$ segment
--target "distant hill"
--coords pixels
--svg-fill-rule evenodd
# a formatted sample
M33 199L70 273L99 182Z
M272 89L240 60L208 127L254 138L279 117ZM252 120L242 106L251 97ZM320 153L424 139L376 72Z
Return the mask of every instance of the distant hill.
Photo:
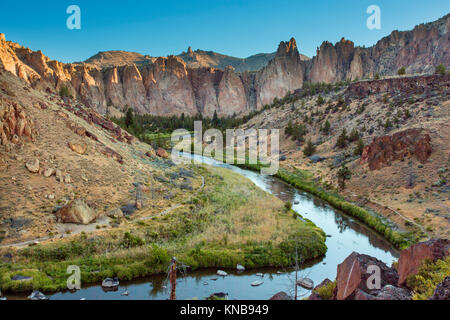
M185 61L186 65L190 68L211 67L220 69L224 69L228 66L232 66L237 72L252 71L257 71L266 66L270 60L274 58L276 53L262 53L251 56L247 58L239 58L221 54L211 51L197 50L193 52L191 47L189 47L187 52L183 52L177 56ZM105 68L117 66L133 65L131 64L141 65L154 62L156 58L134 52L120 51L110 51L100 52L85 61L83 63L94 65L98 67ZM301 60L306 62L309 58L300 54Z

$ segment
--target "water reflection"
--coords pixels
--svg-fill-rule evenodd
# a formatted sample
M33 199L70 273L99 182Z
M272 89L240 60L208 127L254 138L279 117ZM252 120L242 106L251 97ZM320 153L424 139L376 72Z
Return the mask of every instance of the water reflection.
M317 284L326 278L334 279L336 275L336 268L346 257L354 251L373 256L389 265L398 257L398 253L392 248L388 242L353 218L333 208L327 203L306 193L299 191L276 178L266 176L218 162L212 159L204 159L207 164L226 168L245 176L262 189L277 196L284 201L290 201L294 204L293 209L322 228L328 236L326 242L328 250L325 256L315 260L307 262L303 267L303 272ZM210 280L215 276L216 270L207 269L188 273L186 277L179 279L177 283L177 299L205 298L215 292L227 292L230 299L267 299L279 291L292 291L292 270L286 269L269 269L249 270L239 273L234 270L226 270L230 275L224 278L219 276L216 281ZM114 293L103 293L98 285L87 287L75 293L57 293L50 298L55 299L166 299L169 295L166 286L166 275L157 275L148 278L122 284L118 292ZM259 272L264 273L263 284L258 287L251 287L251 282L261 279L255 275ZM126 297L119 294L127 288L131 294Z

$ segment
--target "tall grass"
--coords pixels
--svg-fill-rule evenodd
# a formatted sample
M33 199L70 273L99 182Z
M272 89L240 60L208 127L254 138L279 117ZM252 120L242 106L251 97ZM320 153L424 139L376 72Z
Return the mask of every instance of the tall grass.
M354 217L381 235L397 248L402 249L406 248L411 244L411 240L404 235L393 229L388 225L379 217L362 208L344 200L322 189L318 186L308 181L305 181L301 175L294 173L282 168L281 167L275 176L293 186L299 189L307 192L327 202L335 208L340 210L349 215ZM237 165L250 170L258 171L262 168L260 164L245 164Z

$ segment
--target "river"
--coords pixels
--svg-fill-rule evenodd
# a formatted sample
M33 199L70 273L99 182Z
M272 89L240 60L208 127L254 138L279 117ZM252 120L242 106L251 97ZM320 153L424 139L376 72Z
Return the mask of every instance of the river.
M337 265L354 251L373 256L389 265L398 258L398 253L388 242L353 218L333 208L325 202L307 193L297 190L277 178L270 176L264 176L256 172L243 169L207 158L195 155L196 158L209 165L221 167L231 170L248 178L259 187L285 201L292 201L294 210L323 229L327 236L326 243L328 250L324 258L308 262L298 274L313 280L316 285L326 278L334 280L337 270ZM216 269L190 272L183 277L178 277L177 288L177 299L203 299L216 292L227 292L230 300L237 299L253 300L258 299L266 300L281 290L292 294L294 274L292 270L276 269L262 269L247 271L239 273L235 270L226 270L230 276L220 277L214 282ZM158 275L130 282L122 282L118 292L104 292L100 285L84 286L81 290L74 292L61 292L48 296L53 300L77 300L81 299L94 300L146 300L151 299L160 300L169 298L166 276ZM252 287L251 283L257 280L263 280L263 284L257 287ZM310 293L299 287L299 295L306 296ZM128 296L121 295L125 290L129 292ZM263 279L255 273L264 273Z

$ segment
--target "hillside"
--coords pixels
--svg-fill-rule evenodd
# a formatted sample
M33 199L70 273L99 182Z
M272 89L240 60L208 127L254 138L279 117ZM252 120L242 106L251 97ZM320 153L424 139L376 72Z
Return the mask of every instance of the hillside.
M281 128L280 150L286 158L280 165L290 170L301 169L312 173L316 182L330 186L330 190L339 191L350 200L384 215L398 224L402 228L422 235L449 238L450 234L449 160L450 130L450 101L448 97L450 78L448 74L444 76L425 76L384 79L376 81L359 81L342 87L328 86L317 86L318 93L313 94L307 89L298 91L257 114L243 127L247 128ZM351 178L345 182L345 190L340 190L338 173L344 164L348 168ZM307 157L303 152L309 139L316 149ZM360 138L363 145L359 151L355 153ZM345 138L338 141L344 129L346 130Z

